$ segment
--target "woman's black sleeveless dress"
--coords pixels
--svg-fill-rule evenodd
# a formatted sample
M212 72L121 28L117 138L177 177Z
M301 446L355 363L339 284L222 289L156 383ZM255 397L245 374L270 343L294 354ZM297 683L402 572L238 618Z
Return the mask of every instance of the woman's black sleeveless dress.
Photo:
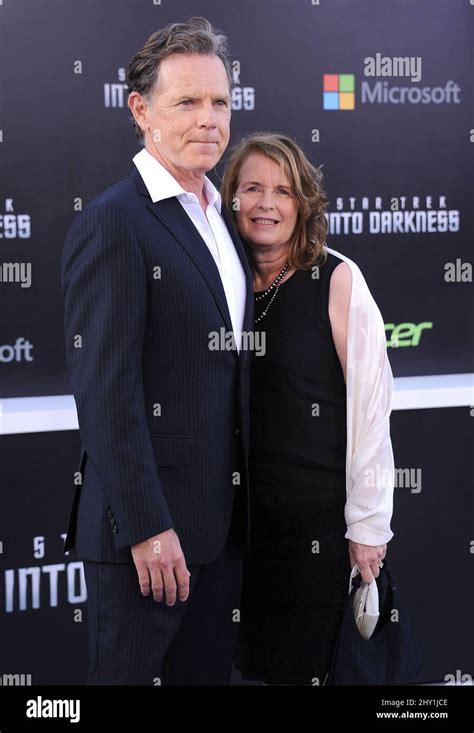
M242 601L235 664L245 678L270 683L324 685L347 595L350 568L344 511L346 497L345 474L346 444L346 391L344 378L333 340L328 313L329 284L332 273L341 260L330 254L319 270L319 278L310 270L298 270L282 284L266 315L254 328L265 333L265 355L253 354L251 380L250 490L251 494L251 555L245 560ZM255 303L256 318L267 305L271 295Z

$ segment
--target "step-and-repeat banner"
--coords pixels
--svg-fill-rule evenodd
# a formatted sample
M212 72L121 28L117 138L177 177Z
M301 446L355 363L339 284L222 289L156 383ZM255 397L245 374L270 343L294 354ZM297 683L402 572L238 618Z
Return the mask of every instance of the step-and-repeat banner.
M255 130L279 131L295 138L315 165L322 165L330 204L328 245L357 261L384 316L390 358L395 377L472 372L472 173L474 141L472 54L474 6L466 0L256 0L4 0L0 12L0 397L70 394L64 354L60 261L65 232L74 218L96 194L133 172L132 158L138 149L127 106L126 67L151 33L170 22L201 14L229 36L234 80L232 142ZM1 672L33 674L33 682L83 681L85 589L81 566L61 554L77 461L77 432L3 437L1 441L2 509L0 520L0 605L3 658ZM472 470L464 443L449 431L470 431L468 408L449 417L443 410L407 414L393 419L396 462L429 478L418 492L415 473L397 505L396 518L412 545L397 537L393 542L406 567L416 566L406 580L418 604L419 574L437 558L455 551L449 571L462 588L471 554L465 509ZM460 673L469 665L461 624L453 633L455 653L428 651L425 679ZM420 633L440 649L434 621L419 622ZM449 471L433 470L432 460L441 460L448 444ZM447 533L439 532L439 506L446 504ZM225 164L225 156L210 176L218 186ZM435 604L443 597L434 587L423 587ZM30 648L18 662L23 638Z

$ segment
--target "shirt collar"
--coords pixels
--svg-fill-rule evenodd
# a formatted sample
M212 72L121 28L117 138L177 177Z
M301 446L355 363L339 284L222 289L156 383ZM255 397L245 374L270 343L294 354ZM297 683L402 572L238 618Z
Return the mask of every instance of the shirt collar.
M186 202L197 198L193 192L186 191L162 164L144 148L133 157L133 161L139 172L143 180L153 202L157 202L175 196L181 201ZM204 176L204 191L209 205L215 206L219 213L221 212L221 197L219 192L207 176Z

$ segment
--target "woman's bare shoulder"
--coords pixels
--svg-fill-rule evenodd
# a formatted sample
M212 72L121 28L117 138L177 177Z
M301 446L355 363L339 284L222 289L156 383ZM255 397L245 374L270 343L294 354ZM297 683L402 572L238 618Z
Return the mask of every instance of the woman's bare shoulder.
M341 261L335 268L331 276L330 285L331 293L338 298L350 297L352 285L352 270L348 263Z

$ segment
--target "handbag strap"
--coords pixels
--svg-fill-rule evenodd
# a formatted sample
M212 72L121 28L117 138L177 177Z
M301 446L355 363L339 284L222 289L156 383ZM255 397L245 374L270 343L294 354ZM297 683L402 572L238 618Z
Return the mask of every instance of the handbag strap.
M387 577L392 590L395 590L396 587L393 578L389 565L384 557L382 570L384 571Z
M350 574L349 583L349 594L354 586L358 588L362 581L359 568L356 563L352 569ZM388 563L386 557L382 562L382 566L381 571L385 572L387 578L393 591L396 588L391 571Z

